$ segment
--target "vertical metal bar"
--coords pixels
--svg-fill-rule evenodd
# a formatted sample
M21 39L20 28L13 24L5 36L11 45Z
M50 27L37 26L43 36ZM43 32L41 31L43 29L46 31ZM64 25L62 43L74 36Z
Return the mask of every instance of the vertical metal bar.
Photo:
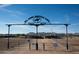
M38 36L38 26L36 26L36 36ZM36 43L38 43L38 39L36 39Z
M38 50L38 26L36 26L36 33L37 37L36 42L36 50Z
M68 38L68 24L65 24L66 28L66 45L67 51L69 49Z
M45 43L43 43L43 49L45 52Z
M31 50L31 43L29 41L29 50Z
M29 50L31 50L31 42L32 41L28 40L29 44Z
M12 25L8 25L8 39L7 46L8 50L10 47L9 46L10 34L10 26Z

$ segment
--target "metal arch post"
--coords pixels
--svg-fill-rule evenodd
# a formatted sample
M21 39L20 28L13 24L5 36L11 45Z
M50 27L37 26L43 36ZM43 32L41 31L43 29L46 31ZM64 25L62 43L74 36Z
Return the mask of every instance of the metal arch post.
M68 38L68 24L65 24L66 28L66 48L68 51L69 47Z
M38 38L37 36L36 43L36 50L38 50ZM36 25L36 34L38 37L38 25Z
M7 48L9 49L10 48L9 44L10 36L10 26L12 25L8 25L8 37Z

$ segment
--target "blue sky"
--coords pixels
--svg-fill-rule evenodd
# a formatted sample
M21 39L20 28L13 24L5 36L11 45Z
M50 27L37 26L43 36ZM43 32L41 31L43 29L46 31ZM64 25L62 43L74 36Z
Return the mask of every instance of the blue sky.
M56 4L58 5L53 4L55 5L51 4L37 4L39 5L31 4L8 4L10 5L6 4L8 5L2 5L1 3L0 8L0 33L7 33L7 26L4 24L12 23L16 23L14 24L18 23L22 23L20 24L24 23L24 21L28 19L30 16L39 15L44 16L49 19L52 23L66 23L73 24L69 26L69 32L72 33L79 33L79 26L78 28L79 24L79 5L75 4L77 5L73 4L75 5L62 5ZM39 28L39 32L54 32L61 33L65 33L65 26L61 26L57 25L59 26L54 25L52 26L40 26ZM11 33L22 33L35 32L35 27L33 26L12 26L11 29Z

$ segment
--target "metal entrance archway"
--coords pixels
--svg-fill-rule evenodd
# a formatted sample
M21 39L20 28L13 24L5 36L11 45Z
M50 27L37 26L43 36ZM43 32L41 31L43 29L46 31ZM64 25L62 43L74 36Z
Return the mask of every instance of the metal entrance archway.
M32 16L27 19L29 20L25 20L24 23L25 24L6 24L8 27L8 41L7 46L8 50L10 47L9 46L10 34L10 27L13 25L29 25L37 27L36 28L36 33L38 36L38 27L44 25L64 25L66 28L65 27L66 31L66 49L68 50L69 49L68 38L68 26L71 24L63 24L59 23L55 24L56 23L53 24L45 17L38 15L34 16ZM38 50L38 38L36 41L36 50Z

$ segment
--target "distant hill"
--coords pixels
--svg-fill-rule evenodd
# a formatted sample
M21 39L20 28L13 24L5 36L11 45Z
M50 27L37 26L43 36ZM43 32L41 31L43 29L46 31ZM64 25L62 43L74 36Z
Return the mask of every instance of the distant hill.
M48 38L61 38L65 36L67 34L63 33L59 33L51 32L52 33L48 32L39 32L37 36L37 34L33 32L30 32L26 34L10 34L9 37L24 37L29 38L27 37L32 38L45 38L43 37ZM68 36L79 36L79 33L69 33ZM8 36L8 34L0 34L0 38L5 38L3 37L7 38Z

